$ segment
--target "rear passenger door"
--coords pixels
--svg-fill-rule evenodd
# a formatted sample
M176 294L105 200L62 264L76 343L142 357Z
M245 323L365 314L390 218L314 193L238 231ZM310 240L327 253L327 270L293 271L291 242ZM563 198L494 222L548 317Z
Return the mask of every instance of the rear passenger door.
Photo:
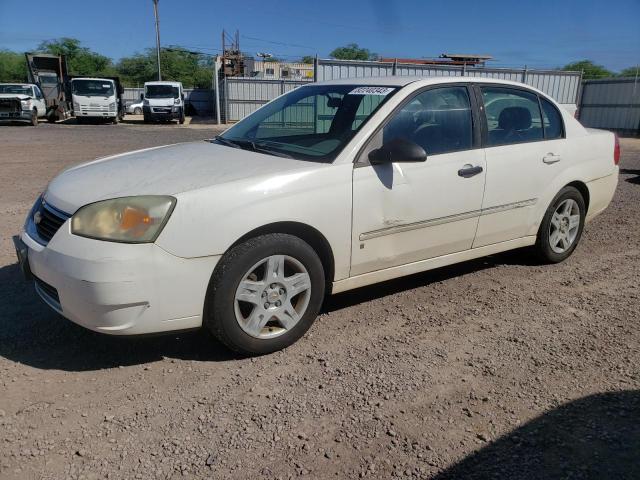
M427 89L414 95L395 111L372 137L359 156L353 172L353 189L352 276L470 249L475 235L484 189L485 174L484 152L481 148L477 117L472 109L474 99L466 85L453 85ZM387 142L398 139L404 139L422 146L428 154L425 162L370 165L367 154Z
M538 220L536 213L541 194L564 167L562 160L564 149L564 130L560 114L550 102L527 89L501 85L481 85L475 88L481 104L482 116L485 122L484 140L487 167L486 186L478 228L473 248L536 234L535 227Z

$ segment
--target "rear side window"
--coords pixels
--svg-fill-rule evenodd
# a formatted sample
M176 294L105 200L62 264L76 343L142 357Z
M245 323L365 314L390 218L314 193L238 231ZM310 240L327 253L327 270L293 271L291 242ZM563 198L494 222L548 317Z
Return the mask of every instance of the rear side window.
M473 146L473 127L469 96L466 88L457 86L431 89L417 95L396 114L383 129L383 143L399 138L403 138L416 143L424 148L428 155L433 155L469 149Z
M540 99L542 107L545 139L550 140L561 138L563 137L563 123L561 115L557 108L547 100L541 97Z
M481 87L488 130L488 146L506 145L543 140L544 137L540 112L540 108L537 95L521 90L498 87Z

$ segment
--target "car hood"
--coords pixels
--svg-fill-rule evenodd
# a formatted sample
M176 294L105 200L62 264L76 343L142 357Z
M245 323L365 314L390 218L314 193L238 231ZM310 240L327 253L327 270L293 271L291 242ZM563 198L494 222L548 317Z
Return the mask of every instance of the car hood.
M70 168L59 175L51 181L45 193L45 201L62 211L71 214L84 205L105 199L139 195L175 195L183 192L235 181L253 178L276 177L288 172L317 167L315 163L252 152L202 141L151 148L104 158Z
M0 98L5 98L24 100L31 99L31 97L27 95L21 94L17 94L8 93L4 94L0 94Z

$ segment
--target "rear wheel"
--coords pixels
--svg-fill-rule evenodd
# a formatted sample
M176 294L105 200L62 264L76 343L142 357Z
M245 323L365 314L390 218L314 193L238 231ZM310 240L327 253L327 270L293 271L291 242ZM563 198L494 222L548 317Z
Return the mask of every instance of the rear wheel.
M548 208L538 232L535 248L538 257L543 261L550 263L557 263L563 261L571 255L577 246L582 234L586 212L585 203L581 193L575 187L565 187L559 193Z
M315 251L306 243L295 236L284 234L270 234L251 239L233 248L222 258L215 271L209 286L205 308L205 325L221 341L230 348L243 354L253 355L270 353L289 346L301 337L311 327L323 302L325 281L323 267Z
M38 124L38 113L36 108L34 108L32 112L32 115L30 123L33 126L37 126Z
M142 113L142 109L138 107L136 107L133 112L136 115L141 115Z

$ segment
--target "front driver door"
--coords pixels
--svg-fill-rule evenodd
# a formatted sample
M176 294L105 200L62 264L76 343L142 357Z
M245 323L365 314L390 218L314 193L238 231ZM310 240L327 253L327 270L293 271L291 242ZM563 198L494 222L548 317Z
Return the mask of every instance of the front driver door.
M408 100L373 137L356 162L353 174L352 276L466 250L472 246L479 217L484 189L485 169L484 151L480 147L480 135L473 115L470 90L464 84L425 89ZM384 143L402 137L422 146L428 154L426 162L371 165L368 161L368 153Z

